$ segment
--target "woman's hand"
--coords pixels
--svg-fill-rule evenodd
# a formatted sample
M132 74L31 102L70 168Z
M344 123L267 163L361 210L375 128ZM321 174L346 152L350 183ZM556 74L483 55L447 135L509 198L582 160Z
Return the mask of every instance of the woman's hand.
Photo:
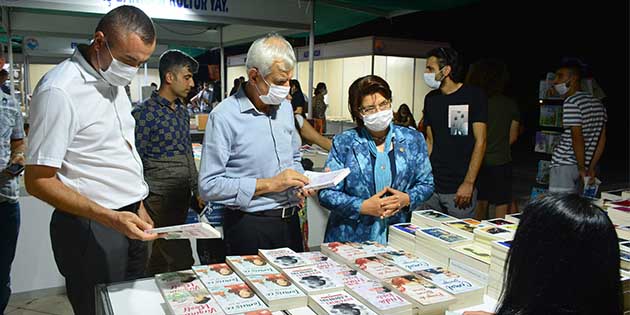
M389 217L394 215L398 213L401 209L410 205L410 198L408 194L394 189L390 187L386 187L387 192L392 196L383 199L384 204L383 209L385 210L383 214L383 218Z
M363 202L360 210L360 214L364 215L368 215L381 218L383 216L384 210L382 206L383 201L382 197L388 190L385 188L368 199Z

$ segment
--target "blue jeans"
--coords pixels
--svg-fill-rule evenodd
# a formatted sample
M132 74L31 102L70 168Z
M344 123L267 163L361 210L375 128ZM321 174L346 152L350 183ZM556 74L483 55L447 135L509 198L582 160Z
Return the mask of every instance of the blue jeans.
M18 235L20 223L20 212L19 203L15 202L16 203L6 202L0 202L0 314L4 314L4 311L8 303L11 294L10 283L10 271L12 262L15 256Z

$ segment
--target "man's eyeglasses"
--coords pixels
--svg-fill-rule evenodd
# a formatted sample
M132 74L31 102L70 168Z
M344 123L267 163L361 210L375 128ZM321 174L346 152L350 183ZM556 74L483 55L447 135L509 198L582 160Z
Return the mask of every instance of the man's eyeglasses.
M387 110L391 108L391 101L389 100L384 100L384 101L377 105L367 105L360 109L360 112L365 115L368 115L373 114L379 111L382 111Z

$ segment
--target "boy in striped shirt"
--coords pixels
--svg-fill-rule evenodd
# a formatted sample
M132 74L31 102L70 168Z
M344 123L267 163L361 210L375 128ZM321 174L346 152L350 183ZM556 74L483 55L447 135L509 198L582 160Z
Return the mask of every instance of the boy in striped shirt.
M606 138L606 127L607 117L606 110L601 101L589 93L580 91L582 76L582 65L576 61L567 61L557 70L554 82L554 90L565 98L563 105L563 124L564 130L560 142L554 149L551 165L549 191L563 193L577 193L583 185L585 176L591 179L595 179L595 170L605 146Z

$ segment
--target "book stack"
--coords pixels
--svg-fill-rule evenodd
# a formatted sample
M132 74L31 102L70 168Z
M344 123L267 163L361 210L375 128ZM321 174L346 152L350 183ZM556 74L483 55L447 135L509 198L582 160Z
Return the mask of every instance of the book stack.
M379 254L381 255L378 256L408 272L413 273L418 271L435 267L435 264L428 261L420 258L408 252L401 250Z
M630 277L630 251L621 249L620 252L620 263L621 273L623 276Z
M626 188L622 189L612 190L609 191L601 192L601 199L605 199L611 201L621 201L625 199L630 199L630 189Z
M472 239L468 237L450 232L440 227L433 227L419 230L416 234L416 255L423 257L435 262L440 266L445 267L449 265L449 248L459 245L467 244L472 242Z
M269 309L267 307L247 284L243 282L241 283L214 287L209 289L210 292L214 298L226 314L238 314Z
M303 260L307 261L311 261L315 263L331 260L330 258L319 251L308 251L310 252L305 252L297 253L297 255L301 257Z
M385 285L389 287L412 303L418 310L418 314L429 315L443 315L449 306L455 302L455 298L429 281L415 275L405 275L407 276L397 277L386 280Z
M412 214L411 223L418 226L423 227L435 227L440 226L444 222L452 221L456 221L458 219L438 211L434 210L420 210L418 211L413 211Z
M453 295L456 297L456 302L450 307L453 309L463 308L483 303L484 287L480 286L465 278L455 273L448 271L441 267L435 267L437 268L423 270L416 274L420 276L436 285L440 288Z
M356 259L355 263L352 267L362 272L369 277L380 280L386 280L384 279L405 275L409 273L398 267L392 263L386 260L376 256L370 256Z
M285 275L276 272L275 274L255 275L245 278L246 283L253 288L256 293L268 307L269 310L276 311L292 308L306 307L308 301L307 296L287 279Z
M522 215L522 213L518 212L520 213L508 214L505 217L506 220L514 222L517 224L520 222L520 219Z
M489 246L495 241L508 240L513 238L513 231L508 229L492 225L490 226L482 227L474 229L474 239L478 242Z
M475 228L486 226L480 222L474 219L462 219L458 220L443 222L441 227L451 232L462 235L468 237L473 238L474 236L473 232Z
M397 249L401 249L410 252L415 252L415 232L422 228L418 226L410 223L398 223L400 224L389 225L389 238L388 240L389 244Z
M386 286L377 281L370 280L369 282L349 288L349 293L362 303L369 307L371 310L380 315L412 315L413 311L413 307L412 304Z
M175 315L209 314L213 314L217 315L224 314L220 307L212 297L209 292L191 270L183 271L159 274L155 276L156 283L171 313Z
M245 278L249 276L258 275L272 274L277 273L277 270L269 265L263 258L257 255L249 255L245 256L230 256L226 257L226 262L241 278Z
M370 256L370 254L363 250L349 244L350 243L336 242L329 243L325 243L321 245L321 249L322 253L329 257L330 257L339 262L342 262L348 265L352 265L357 258Z
M313 295L334 292L343 290L344 286L339 279L335 279L320 269L315 266L307 266L288 269L284 269L283 272L289 279L305 293L310 296Z
M313 261L303 259L301 255L299 255L291 249L284 247L286 248L271 249L269 250L259 249L259 255L265 259L274 267L280 270L290 268L301 267L314 264Z
M616 226L616 232L619 239L628 240L630 240L630 226L628 225L623 225L619 226Z
M630 277L625 276L621 275L621 282L623 294L623 304L624 314L628 314L628 310L630 310Z
M461 275L483 285L487 285L490 270L491 256L491 249L489 246L474 242L473 243L457 246L450 249L450 255L449 270Z
M237 284L242 282L241 278L236 274L234 272L228 265L224 263L209 265L199 266L193 266L192 269L202 283L204 284L206 288L211 288L217 286L221 286L233 284Z
M387 245L384 245L377 242L371 241L363 241L365 242L357 243L349 243L350 245L362 250L366 252L371 256L379 255L379 254L395 250L395 249Z
M496 241L492 242L491 249L491 257L490 270L487 290L487 294L494 299L498 299L502 289L503 285L504 274L504 270L506 263L508 252L510 248L512 241Z
M621 225L630 225L630 199L626 200L606 202L603 207L605 211L606 210L609 217L614 224Z
M364 315L377 315L367 307L367 306L360 302L347 292L343 291L339 291L331 293L315 295L309 297L309 306L317 315L336 315L341 314Z
M307 307L296 308L292 309L285 310L286 315L317 315L311 308L307 306Z

